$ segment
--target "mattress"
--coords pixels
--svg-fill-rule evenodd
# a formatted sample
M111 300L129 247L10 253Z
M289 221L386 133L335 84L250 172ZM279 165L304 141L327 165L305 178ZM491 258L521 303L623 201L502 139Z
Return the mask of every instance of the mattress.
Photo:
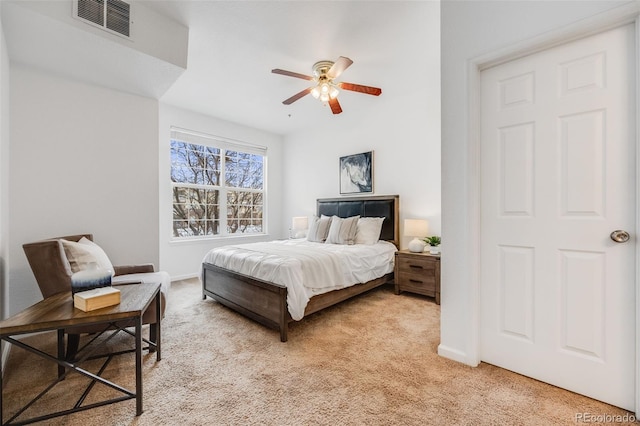
M210 250L204 258L203 262L262 280L286 286L288 309L291 316L294 320L302 319L307 304L310 298L316 295L362 283L381 277L393 271L396 248L394 244L382 240L372 245L343 245L312 242L302 239L287 240L223 246Z

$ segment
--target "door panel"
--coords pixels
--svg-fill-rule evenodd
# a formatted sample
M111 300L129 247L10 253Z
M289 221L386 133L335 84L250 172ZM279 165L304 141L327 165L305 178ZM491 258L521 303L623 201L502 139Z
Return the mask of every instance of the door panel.
M500 158L501 212L503 216L533 216L533 199L534 189L533 172L534 160L533 156L534 150L534 141L535 123L524 123L500 129Z
M560 142L561 149L560 168L561 172L560 179L561 213L563 217L580 216L603 217L604 200L604 185L605 181L604 168L606 149L604 141L605 125L605 110L600 110L573 114L559 118L561 131Z
M604 307L606 279L604 274L605 268L605 254L601 252L586 252L567 250L560 250L559 254L561 263L560 272L560 286L561 296L560 307L561 345L562 349L603 361L604 349Z

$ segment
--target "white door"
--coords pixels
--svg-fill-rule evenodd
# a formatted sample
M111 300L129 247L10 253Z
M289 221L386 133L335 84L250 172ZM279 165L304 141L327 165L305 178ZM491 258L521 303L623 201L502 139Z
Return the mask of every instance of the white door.
M634 28L629 25L537 53L485 70L481 74L481 147L480 356L484 361L629 410L634 410L635 302L635 125ZM609 237L613 230L626 230L632 238L627 243L616 243Z

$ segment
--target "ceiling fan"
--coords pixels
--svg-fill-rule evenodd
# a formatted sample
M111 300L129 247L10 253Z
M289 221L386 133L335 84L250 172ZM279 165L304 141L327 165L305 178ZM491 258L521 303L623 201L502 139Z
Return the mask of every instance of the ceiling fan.
M312 68L313 72L313 76L298 73L279 69L273 69L272 73L314 81L314 85L303 90L284 101L283 104L289 105L310 93L314 98L319 99L324 103L328 103L334 115L335 114L340 114L342 110L337 98L340 89L348 90L376 96L381 94L382 90L379 88L344 82L335 82L334 80L342 74L347 68L353 64L352 60L346 57L341 56L334 62L325 60L316 62Z

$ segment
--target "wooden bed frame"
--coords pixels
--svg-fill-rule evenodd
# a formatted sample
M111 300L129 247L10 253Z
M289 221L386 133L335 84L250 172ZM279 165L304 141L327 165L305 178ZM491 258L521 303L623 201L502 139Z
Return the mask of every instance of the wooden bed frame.
M261 280L221 268L208 263L203 263L203 300L208 296L224 305L266 326L279 330L281 342L286 342L288 337L288 324L292 321L287 306L287 290L285 286ZM317 215L348 217L356 215L363 217L384 217L380 239L392 242L399 247L399 195L372 196L317 199ZM393 280L393 272L372 281L314 296L309 301L305 310L305 316L316 312L384 284Z

